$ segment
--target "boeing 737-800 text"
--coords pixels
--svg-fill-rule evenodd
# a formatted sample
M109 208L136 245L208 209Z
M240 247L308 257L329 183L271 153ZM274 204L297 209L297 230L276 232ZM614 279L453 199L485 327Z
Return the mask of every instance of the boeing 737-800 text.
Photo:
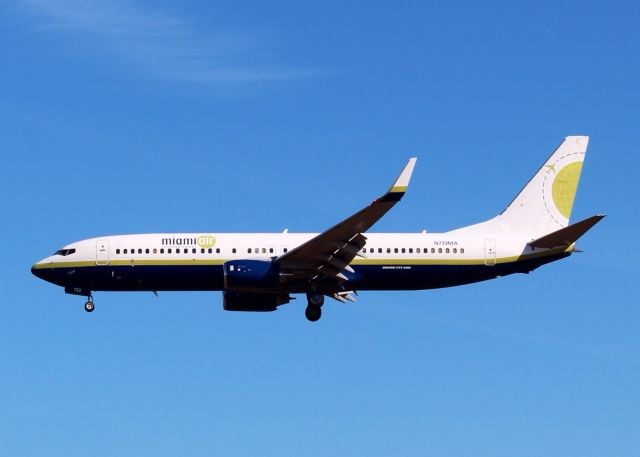
M330 297L340 302L353 301L356 290L414 290L456 286L500 277L514 273L527 273L545 264L570 256L575 250L575 241L605 216L596 215L571 225L569 221L588 143L587 136L571 136L566 138L503 212L490 220L443 233L367 233L369 229L402 198L407 188L416 160L412 157L387 193L360 211L320 234L294 233L169 233L105 236L72 243L32 266L32 273L38 277L64 288L66 293L86 296L85 311L94 311L93 291L222 291L224 309L232 311L272 311L289 302L292 294L306 294L308 303L305 314L310 321L319 320L325 297Z

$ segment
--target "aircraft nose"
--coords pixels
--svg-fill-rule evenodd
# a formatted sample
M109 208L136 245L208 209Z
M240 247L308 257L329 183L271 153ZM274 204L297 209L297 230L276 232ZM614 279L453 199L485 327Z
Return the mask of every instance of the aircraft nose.
M42 279L42 276L41 271L38 267L38 265L36 262L31 268L31 273L35 276Z
M31 268L31 273L38 278L46 280L45 273L45 263L43 259L42 261L36 262Z

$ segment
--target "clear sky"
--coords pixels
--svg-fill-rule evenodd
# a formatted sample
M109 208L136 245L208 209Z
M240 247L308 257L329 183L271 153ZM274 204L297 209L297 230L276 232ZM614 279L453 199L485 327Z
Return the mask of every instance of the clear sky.
M633 1L424 2L335 1L311 2L87 0L5 0L0 3L0 193L3 207L0 326L0 454L8 456L425 456L640 456L640 268L634 254L638 228L638 136L640 124L640 7ZM360 293L357 304L326 303L322 320L314 325L305 321L303 297L271 314L224 313L220 293L96 293L96 312L85 314L82 300L30 275L30 265L70 242L99 235L171 231L321 231L357 210L385 191L410 155L419 157L408 195L375 227L375 231L444 231L486 219L500 211L566 135L592 136L572 219L603 212L609 216L579 242L583 253L528 274L458 288L415 292Z

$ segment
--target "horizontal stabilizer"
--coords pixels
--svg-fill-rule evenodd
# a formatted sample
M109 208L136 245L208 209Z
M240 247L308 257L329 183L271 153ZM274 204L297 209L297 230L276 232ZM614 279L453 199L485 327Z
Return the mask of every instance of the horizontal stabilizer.
M531 246L537 248L553 248L566 246L567 247L575 242L597 223L605 217L605 215L596 215L551 233L528 243Z

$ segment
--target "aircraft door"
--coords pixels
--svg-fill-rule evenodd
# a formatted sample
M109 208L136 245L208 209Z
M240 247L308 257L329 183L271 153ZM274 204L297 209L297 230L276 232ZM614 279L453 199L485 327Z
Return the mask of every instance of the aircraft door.
M96 265L109 265L109 239L101 239L96 242Z
M496 263L496 247L494 239L485 239L485 265L490 266L494 266Z

